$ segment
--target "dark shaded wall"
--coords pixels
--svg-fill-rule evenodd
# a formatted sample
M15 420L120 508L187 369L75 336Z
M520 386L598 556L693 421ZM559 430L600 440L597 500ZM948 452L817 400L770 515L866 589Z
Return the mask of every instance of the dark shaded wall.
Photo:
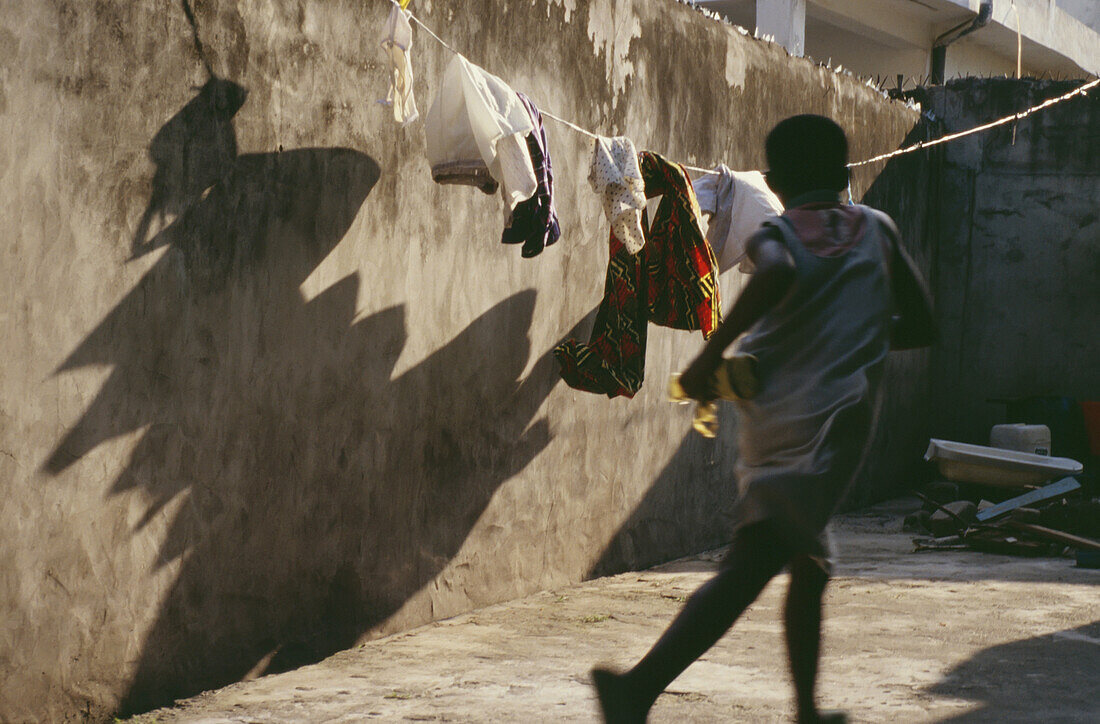
M932 423L933 403L930 392L934 384L929 375L933 348L892 352L888 357L876 428L861 472L846 503L850 509L907 493L911 487L922 482L923 470L918 461L926 446ZM942 146L911 152L874 164L882 169L860 202L888 212L895 221L904 247L932 289L936 282L937 234L941 210L938 200ZM942 134L942 125L923 116L900 145L907 147Z
M574 392L560 383L548 351L566 335L587 336L604 281L607 233L599 201L587 187L588 141L558 125L549 126L564 237L534 261L500 244L501 201L470 188L434 186L429 177L420 123L400 130L374 100L386 92L377 36L390 4L385 1L200 0L194 3L195 28L177 3L46 1L6 5L0 19L0 177L4 180L0 326L7 353L0 382L0 721L104 719L112 712L141 710L199 690L318 659L357 641L609 570L693 552L724 541L723 511L733 496L734 419L715 442L691 436L688 409L664 402L664 381L699 349L701 336L650 328L646 387L630 402ZM766 129L788 114L811 111L832 115L850 131L855 158L895 148L915 123L917 114L854 81L736 33L671 0L537 0L534 4L459 0L417 4L425 20L482 64L554 112L686 162L759 168ZM413 52L418 103L426 111L449 55L418 30ZM856 174L857 196L873 184L877 168ZM730 292L743 282L734 272L724 280Z
M1005 421L1005 405L988 400L1048 395L1100 400L1100 194L1100 95L1094 93L1047 108L1014 124L1005 125L944 145L935 287L943 338L934 351L935 434L947 438L988 445L990 426ZM1006 116L1072 90L1079 82L971 79L928 90L925 102L952 132Z

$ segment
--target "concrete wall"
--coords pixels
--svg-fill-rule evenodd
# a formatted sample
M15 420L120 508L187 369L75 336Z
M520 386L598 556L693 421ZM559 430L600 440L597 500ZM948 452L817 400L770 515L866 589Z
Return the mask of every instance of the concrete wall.
M723 511L733 495L733 419L716 442L691 436L688 410L664 402L664 380L698 350L701 336L651 327L645 388L630 402L575 392L561 384L549 352L566 335L587 336L604 280L607 232L598 200L587 187L588 142L557 124L549 127L564 237L534 261L500 244L501 202L476 190L431 183L420 123L400 130L375 101L386 87L376 36L390 7L387 1L200 0L193 3L202 53L221 80L211 86L180 4L45 0L4 4L0 19L0 178L4 179L0 327L8 354L0 372L0 720L105 718L239 679L312 661L358 640L578 579L600 566L616 571L640 558L673 557L724 541ZM760 168L766 129L788 114L811 111L833 115L850 131L856 158L896 147L917 115L859 84L736 33L671 0L536 0L530 3L422 0L414 6L448 40L554 112L686 162ZM417 100L426 111L449 55L418 31L414 51ZM656 483L674 491L673 506L648 512L642 501ZM856 175L856 194L870 187L877 169Z
M944 146L935 287L944 338L935 351L933 378L936 394L935 433L951 439L987 444L991 425L1005 421L1005 407L987 399L1050 395L1100 400L1100 283L1100 96L1094 93L1055 106L1019 121ZM929 90L925 102L945 122L949 131L968 128L1012 113L1068 91L1080 83L967 79Z
M1100 33L1100 5L1096 4L1093 0L1058 0L1058 5L1063 11L1079 20L1084 24Z

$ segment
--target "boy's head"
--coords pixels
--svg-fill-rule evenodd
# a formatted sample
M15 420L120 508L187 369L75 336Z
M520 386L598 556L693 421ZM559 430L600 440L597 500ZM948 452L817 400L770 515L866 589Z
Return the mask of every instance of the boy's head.
M844 132L834 121L819 115L805 114L790 117L777 124L767 136L765 148L769 169L766 175L769 186L785 201L806 192L821 190L840 191L848 185L847 155L849 150Z

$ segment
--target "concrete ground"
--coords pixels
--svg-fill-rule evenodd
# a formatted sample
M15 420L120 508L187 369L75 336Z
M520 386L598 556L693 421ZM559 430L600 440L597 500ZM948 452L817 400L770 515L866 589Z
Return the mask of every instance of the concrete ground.
M1100 571L1080 569L1066 558L1025 559L966 552L912 552L911 536L900 532L901 512L916 505L895 504L840 517L833 526L839 557L837 574L828 591L820 693L823 706L847 709L856 722L1100 722ZM456 617L344 651L316 665L211 691L138 718L143 722L516 721L598 721L594 697L586 678L590 666L601 661L625 667L646 651L691 591L708 578L718 555L711 554L539 594ZM780 620L786 580L775 580L724 639L676 681L653 709L651 722L790 722L792 711Z

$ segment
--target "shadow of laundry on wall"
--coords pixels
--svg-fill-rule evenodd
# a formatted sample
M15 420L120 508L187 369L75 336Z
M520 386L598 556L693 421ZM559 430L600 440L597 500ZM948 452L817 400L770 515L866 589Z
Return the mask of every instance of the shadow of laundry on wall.
M155 522L165 530L154 565L177 564L178 572L145 634L119 714L137 713L255 673L279 671L315 661L353 644L361 634L388 617L448 565L500 485L521 471L552 439L538 410L559 379L548 349L522 380L532 349L528 335L537 294L527 289L500 301L422 361L396 377L392 370L408 338L403 304L356 319L363 281L352 273L307 302L298 288L348 231L380 174L374 159L354 150L313 148L226 158L230 144L203 119L179 124L204 136L158 132L166 147L155 152L159 167L176 169L154 183L150 220L165 210L178 215L137 247L167 246L153 267L62 364L57 373L95 364L110 365L112 372L82 416L42 465L47 475L58 475L103 442L130 432L140 435L108 495L139 491L146 502L133 536ZM112 608L132 609L127 581L119 581ZM198 110L190 103L169 125ZM110 557L109 545L85 554ZM205 99L197 107L217 110Z
M1098 703L1095 679L1100 667L1100 620L1077 628L989 647L954 668L929 691L936 695L981 702L980 707L941 721L950 722L1074 722L1095 721Z

